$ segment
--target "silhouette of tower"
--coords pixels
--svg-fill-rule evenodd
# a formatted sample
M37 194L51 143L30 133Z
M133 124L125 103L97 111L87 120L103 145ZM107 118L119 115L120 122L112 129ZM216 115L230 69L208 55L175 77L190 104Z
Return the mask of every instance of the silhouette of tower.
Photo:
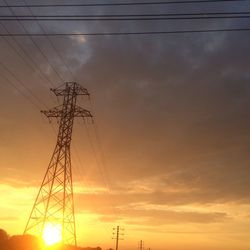
M62 236L63 243L67 244L76 245L76 235L73 194L72 175L71 162L70 147L72 136L73 125L75 117L90 117L92 120L92 114L88 111L76 105L78 95L89 96L87 89L83 88L75 82L69 82L62 88L50 89L55 95L63 97L63 104L47 111L41 111L46 117L60 119L59 126L59 130L57 138L57 142L52 156L40 188L34 204L24 231L24 234L33 234L41 238L45 228L48 223L57 226Z

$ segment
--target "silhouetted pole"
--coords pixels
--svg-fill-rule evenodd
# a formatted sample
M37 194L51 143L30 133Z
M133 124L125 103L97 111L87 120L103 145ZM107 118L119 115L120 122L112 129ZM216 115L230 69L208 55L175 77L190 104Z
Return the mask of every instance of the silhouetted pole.
M120 238L121 235L125 235L123 234L121 234L120 231L123 230L125 229L123 229L118 226L116 228L112 228L114 229L112 230L116 232L113 232L113 238L111 238L116 240L116 245L115 250L118 250L119 246L119 240L124 240Z
M143 250L144 248L144 242L141 240L140 239L139 246L139 250Z
M118 250L119 234L119 226L117 226L116 240L116 248L114 249Z

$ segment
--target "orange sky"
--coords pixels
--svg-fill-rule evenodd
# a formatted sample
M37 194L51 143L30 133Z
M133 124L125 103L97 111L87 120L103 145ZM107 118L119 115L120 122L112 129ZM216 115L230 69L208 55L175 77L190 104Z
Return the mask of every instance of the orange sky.
M249 186L250 170L250 122L249 105L250 101L249 74L250 53L249 48L250 37L248 32L236 33L232 32L159 36L90 37L86 36L72 37L52 37L50 43L46 37L37 37L32 40L26 37L0 39L0 191L1 195L0 210L0 227L6 230L10 235L23 233L24 228L56 142L57 122L49 123L39 110L51 108L62 103L48 90L74 78L91 92L92 106L87 99L79 99L79 105L91 110L95 118L95 125L79 120L75 122L72 146L72 161L75 197L75 203L78 243L83 246L100 246L104 249L116 246L112 238L112 228L118 225L124 228L124 240L120 244L121 249L137 249L139 240L145 241L145 248L181 250L242 250L249 249L250 219L250 191ZM42 24L51 32L74 32L151 29L156 30L169 27L164 20L153 24L132 22L128 24L108 23L48 23ZM239 3L226 3L183 6L182 11L197 11L248 10L250 6L247 2ZM221 27L219 20L197 23L191 22L171 23L174 28L206 27ZM73 8L61 13L117 13L117 8L89 9ZM149 11L180 12L179 6L159 7L138 9L122 8L123 12ZM227 26L247 25L248 20L235 20L222 23ZM5 23L9 30L23 32L18 23ZM25 23L25 27L31 32L39 30L37 23ZM54 14L53 10L40 10L39 14ZM18 11L27 15L27 8Z
M189 177L193 179L180 182L180 176L184 173L171 168L170 174L165 170L159 175L147 175L137 176L126 174L126 170L115 169L122 166L113 165L112 155L116 154L114 145L104 138L103 143L103 151L99 148L92 124L85 125L81 122L76 122L73 139L72 162L73 168L76 211L77 235L79 244L85 246L101 246L105 248L114 247L115 242L111 239L113 226L119 225L125 228L125 240L120 243L121 249L132 249L136 248L140 239L145 240L145 246L154 249L222 249L245 249L249 248L248 237L250 220L249 215L249 206L246 200L235 200L226 194L221 196L208 188L202 191L202 184L199 179L199 173L192 172ZM11 139L2 149L2 174L0 187L2 203L0 207L1 215L1 225L11 234L18 234L22 233L39 186L50 158L56 139L53 127L39 114L33 111L28 103L21 102L21 108L18 102L14 105L17 109L26 108L34 118L33 122L29 124L30 116L25 116L25 121L20 122L22 133L16 132L17 137L10 137ZM3 121L13 125L5 126L6 134L13 133L11 126L15 126L16 117L13 113L13 118ZM88 141L87 128L96 151L96 157ZM5 87L6 93L10 96L14 94L10 89ZM100 135L105 134L102 126L100 126ZM105 156L105 163L101 157L101 151ZM6 103L10 101L8 97ZM16 157L11 157L14 153ZM111 168L115 172L110 172ZM212 183L215 179L210 179Z

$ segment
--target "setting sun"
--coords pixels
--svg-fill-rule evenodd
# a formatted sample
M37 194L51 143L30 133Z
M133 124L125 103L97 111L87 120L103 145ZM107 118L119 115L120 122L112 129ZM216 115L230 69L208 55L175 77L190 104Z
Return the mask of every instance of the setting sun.
M46 223L45 227L44 228L42 237L46 245L50 246L54 244L59 243L61 240L62 242L62 228L61 224L51 223Z

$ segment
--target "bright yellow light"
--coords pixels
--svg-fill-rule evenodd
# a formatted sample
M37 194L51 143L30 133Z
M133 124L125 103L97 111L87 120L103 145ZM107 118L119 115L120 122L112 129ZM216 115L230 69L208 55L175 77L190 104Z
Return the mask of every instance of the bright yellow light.
M42 237L46 245L49 246L53 245L62 241L62 228L61 224L53 223L46 223L44 228Z

